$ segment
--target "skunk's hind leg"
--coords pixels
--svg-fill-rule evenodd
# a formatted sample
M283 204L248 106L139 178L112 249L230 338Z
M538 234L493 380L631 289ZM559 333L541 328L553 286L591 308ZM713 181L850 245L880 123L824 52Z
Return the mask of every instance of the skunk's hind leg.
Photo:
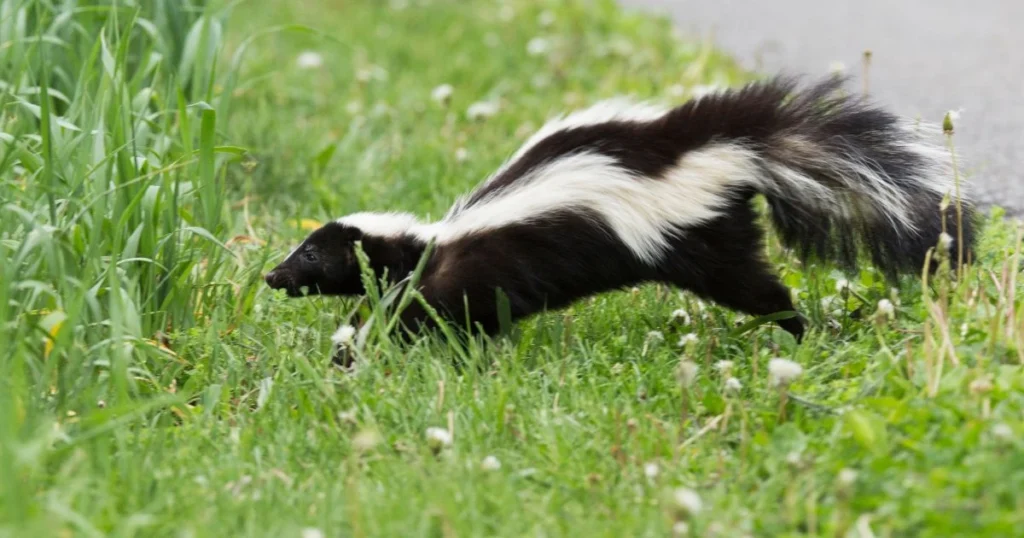
M731 271L723 271L705 280L703 289L695 290L698 294L706 296L717 303L746 313L758 316L796 310L792 302L790 292L770 270L763 261L748 259ZM802 317L798 314L794 317L778 320L777 324L795 337L798 342L802 341L805 329Z
M661 279L726 307L756 316L767 315L787 311L795 311L790 292L780 281L762 255L762 232L756 226L752 210L745 204L733 208L730 213L701 227L686 229L672 241L672 250L660 264ZM797 316L776 321L779 326L801 341L805 331L804 322L798 312Z

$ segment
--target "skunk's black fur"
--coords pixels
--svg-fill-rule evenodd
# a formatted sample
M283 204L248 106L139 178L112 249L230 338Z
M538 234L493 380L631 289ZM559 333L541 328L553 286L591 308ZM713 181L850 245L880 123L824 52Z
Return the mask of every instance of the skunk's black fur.
M794 310L790 295L763 258L763 236L750 198L763 193L782 241L806 260L829 261L853 270L862 251L889 277L920 271L943 230L957 239L969 260L974 242L972 205L962 200L963 228L957 229L955 190L942 146L929 143L917 127L856 97L840 93L841 79L831 79L799 92L791 79L777 78L694 100L656 115L633 108L615 114L570 116L536 137L474 193L459 201L441 222L423 225L406 216L361 214L340 219L315 232L265 278L268 285L291 293L360 294L363 290L352 245L359 240L378 274L386 272L396 282L411 273L429 240L437 240L418 287L425 298L442 315L460 325L468 317L487 334L498 330L496 288L508 295L513 319L565 306L585 296L652 281L672 284L734 309L756 315ZM415 302L402 315L408 329L432 324L423 309ZM799 317L778 322L799 340L805 329ZM939 206L946 195L953 200L943 214ZM638 237L637 230L656 230Z

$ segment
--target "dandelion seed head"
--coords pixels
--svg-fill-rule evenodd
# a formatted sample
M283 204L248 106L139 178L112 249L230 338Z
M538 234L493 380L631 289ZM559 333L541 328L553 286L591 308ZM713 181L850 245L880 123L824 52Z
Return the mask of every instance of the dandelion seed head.
M727 374L732 371L734 365L733 361L729 360L720 360L715 362L713 366L717 371L723 374Z
M991 431L992 435L997 439L1004 442L1013 441L1014 433L1011 427L1005 423L998 423L992 426Z
M348 347L352 345L357 331L352 325L345 324L340 326L331 337L333 343L341 347Z
M672 496L675 506L680 516L687 518L693 517L699 514L703 507L702 501L699 495L691 489L684 487L679 487L674 490Z
M488 455L482 460L481 464L481 468L485 471L498 471L501 467L501 463L496 457L492 455Z
M324 532L318 528L308 527L302 529L301 534L301 538L324 538Z
M527 51L530 56L539 56L547 54L551 48L551 43L549 39L542 37L534 37L527 43Z
M461 147L456 149L455 153L455 157L456 161L461 163L466 161L469 157L469 151L465 148Z
M653 480L658 476L660 472L660 468L658 464L654 462L649 462L644 465L643 470L645 476L649 479Z
M895 316L895 308L893 304L890 300L886 299L882 299L878 302L877 309L877 314L884 316L891 318Z
M431 97L434 101L445 105L450 99L454 90L453 86L449 84L441 84L433 89L431 93Z
M538 20L539 24L544 27L551 26L555 22L556 18L555 14L549 10L545 10L539 15Z
M315 69L321 67L324 62L322 55L320 53L313 51L303 51L297 56L296 61L297 66L302 69Z
M665 338L663 332L655 330L647 332L646 339L651 342L662 342Z
M684 347L699 340L699 337L694 333L688 333L680 337L678 345L680 347Z
M699 369L698 365L691 360L685 359L679 363L677 373L679 381L684 387L691 387L697 376Z
M471 120L476 120L489 118L493 116L498 112L499 108L498 101L482 101L471 104L467 109L467 117Z
M725 386L726 392L733 393L739 393L742 389L742 384L737 378L733 377L729 377L725 382Z
M836 292L840 294L850 289L850 282L846 279L840 279L836 281L835 286Z
M451 445L452 443L452 437L447 429L435 427L429 427L426 431L426 438L428 446L434 451L436 452Z
M840 487L848 488L852 486L855 482L857 478L857 473L854 469L844 468L837 474L837 481Z
M945 251L949 251L955 239L950 234L943 232L939 235L938 246L941 250Z
M787 359L775 358L770 360L768 366L770 379L773 386L778 387L788 385L802 374L803 368L797 363Z
M675 309L671 314L671 321L684 324L690 324L691 320L690 316L686 310L682 309Z

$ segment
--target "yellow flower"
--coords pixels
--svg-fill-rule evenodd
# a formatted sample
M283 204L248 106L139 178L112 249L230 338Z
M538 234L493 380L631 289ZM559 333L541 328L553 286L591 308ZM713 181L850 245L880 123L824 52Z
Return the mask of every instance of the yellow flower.
M312 219L305 218L300 220L300 228L309 231L313 231L321 227L322 225L319 221Z

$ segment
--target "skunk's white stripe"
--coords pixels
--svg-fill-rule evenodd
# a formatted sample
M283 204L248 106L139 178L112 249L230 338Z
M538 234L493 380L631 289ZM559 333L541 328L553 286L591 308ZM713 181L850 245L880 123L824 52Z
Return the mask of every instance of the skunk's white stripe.
M695 225L718 217L733 183L754 181L759 171L755 153L735 144L720 143L687 153L663 178L638 178L618 165L616 159L596 153L577 154L551 162L518 181L495 197L469 207L449 220L414 229L413 233L424 239L436 238L439 243L449 242L471 234L529 221L560 210L583 209L596 213L634 254L648 263L656 263L668 245L668 237L675 227Z
M420 225L420 221L412 214L396 212L382 213L362 212L348 215L336 220L341 224L354 227L366 234L382 237L397 237L407 233L415 227Z
M926 164L914 179L918 184L934 192L944 195L948 193L955 193L953 162L954 152L949 148L936 142L943 136L941 126L930 123L906 121L898 127L906 133L906 140L893 142L896 146L903 150L917 155ZM963 169L966 164L960 154L955 154L959 169ZM961 197L965 200L969 199L965 190L965 185L961 184ZM937 143L928 143L929 138Z
M648 102L636 101L628 97L616 97L599 102L588 108L549 120L534 134L530 137L509 161L514 162L542 140L557 132L576 128L596 125L615 121L650 122L659 119L669 111L668 107Z
M516 152L509 158L486 180L478 188L482 188L504 172L530 150L543 140L560 131L589 126L615 121L650 122L663 117L670 109L663 105L642 101L637 101L629 97L621 96L600 101L587 108L550 119L536 132L528 138ZM467 198L463 197L455 202L445 217L447 219L453 217L463 210Z

